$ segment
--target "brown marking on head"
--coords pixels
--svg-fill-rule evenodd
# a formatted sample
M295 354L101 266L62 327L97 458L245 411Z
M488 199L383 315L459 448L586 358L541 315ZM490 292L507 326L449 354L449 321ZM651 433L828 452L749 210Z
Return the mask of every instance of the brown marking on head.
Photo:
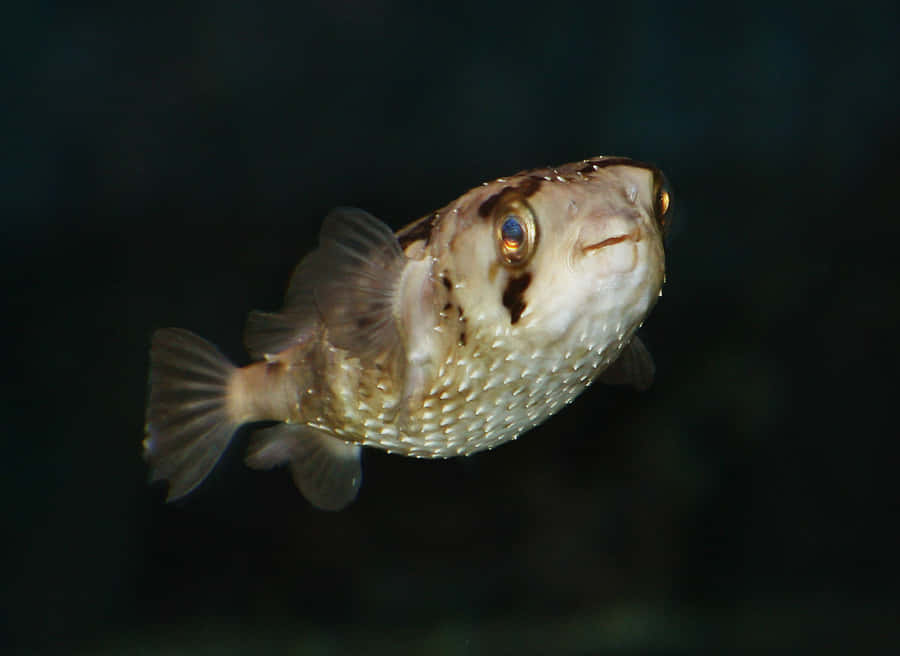
M397 238L400 244L401 248L405 250L409 245L417 241L424 240L427 246L430 241L433 229L439 218L439 214L435 212L401 229L397 234Z
M502 296L503 305L510 311L510 323L516 325L526 307L524 295L532 279L532 274L529 272L525 272L517 276L511 277Z
M587 175L602 168L621 165L647 169L654 172L658 170L656 167L650 164L625 157L604 157L599 159L591 160L586 161L584 166L576 172L582 175Z
M544 181L542 177L538 176L528 176L516 185L512 186L510 185L506 186L500 191L492 195L480 204L478 208L478 215L484 218L490 217L502 199L514 195L526 199L536 193Z

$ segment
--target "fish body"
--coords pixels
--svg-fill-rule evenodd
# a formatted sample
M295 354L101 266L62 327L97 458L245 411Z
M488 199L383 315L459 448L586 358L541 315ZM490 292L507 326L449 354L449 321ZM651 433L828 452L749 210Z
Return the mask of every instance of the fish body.
M475 453L514 439L561 409L597 378L644 388L653 380L652 360L635 333L659 296L664 277L663 227L670 199L662 174L652 166L622 158L600 157L559 167L526 171L485 184L395 233L363 210L340 208L325 218L318 249L303 259L293 275L282 311L250 313L244 339L256 363L234 368L213 346L185 330L158 330L153 339L145 453L155 477L170 480L169 499L183 496L205 479L240 424L265 420L281 422L254 434L246 462L257 469L288 465L300 490L317 507L339 510L355 498L361 481L360 450L364 445L414 457L449 457Z

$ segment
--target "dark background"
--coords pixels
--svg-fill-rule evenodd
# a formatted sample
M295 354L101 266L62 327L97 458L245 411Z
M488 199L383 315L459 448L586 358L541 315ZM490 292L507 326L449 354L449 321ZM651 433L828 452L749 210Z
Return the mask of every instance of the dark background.
M3 296L3 562L0 643L28 653L407 653L450 654L739 653L780 648L787 653L876 653L899 641L896 449L900 205L900 12L896 3L840 5L592 2L447 5L324 1L311 3L196 3L174 10L152 3L73 9L32 2L3 12L0 207ZM277 308L291 269L315 241L321 218L335 204L361 206L398 228L488 178L601 154L627 155L657 163L673 182L676 207L665 294L642 332L657 361L658 381L647 394L595 386L568 409L514 444L464 460L421 462L367 451L364 485L357 503L338 515L314 511L295 490L286 472L258 473L243 468L244 432L205 485L179 504L165 505L163 488L147 487L140 454L149 336L158 327L177 325L202 334L244 364L241 331L247 310Z

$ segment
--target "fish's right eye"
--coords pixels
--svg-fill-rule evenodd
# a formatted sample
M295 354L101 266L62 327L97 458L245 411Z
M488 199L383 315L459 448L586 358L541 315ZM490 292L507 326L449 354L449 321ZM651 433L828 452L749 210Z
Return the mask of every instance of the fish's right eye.
M537 235L537 230L534 215L530 207L522 201L516 200L503 205L501 212L497 213L495 221L496 240L500 257L505 265L515 267L525 264L530 258L534 251Z
M520 218L513 214L511 214L506 217L501 226L500 234L503 244L503 248L508 251L513 252L520 250L524 246L525 240L525 229Z

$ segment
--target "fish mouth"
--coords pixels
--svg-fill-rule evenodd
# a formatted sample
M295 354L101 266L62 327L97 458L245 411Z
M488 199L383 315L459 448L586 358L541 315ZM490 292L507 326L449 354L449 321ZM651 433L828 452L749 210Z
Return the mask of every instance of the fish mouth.
M600 250L604 248L630 240L636 243L641 240L641 234L639 229L636 229L630 232L620 235L607 238L599 242L587 245L582 248L582 252L586 254Z

